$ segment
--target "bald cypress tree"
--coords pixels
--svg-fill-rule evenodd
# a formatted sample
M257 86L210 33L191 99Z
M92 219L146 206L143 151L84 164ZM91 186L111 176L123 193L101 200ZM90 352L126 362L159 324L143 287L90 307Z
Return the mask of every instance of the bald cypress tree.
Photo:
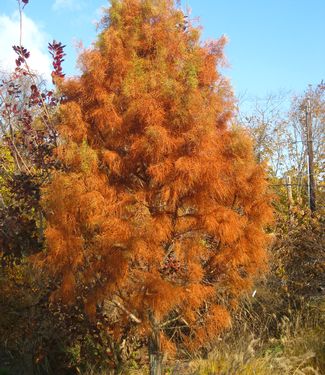
M152 375L161 373L162 353L178 344L193 350L214 340L217 334L230 323L229 308L251 284L254 278L265 266L267 237L263 230L271 216L270 201L262 167L255 163L250 142L244 134L228 129L235 101L228 81L218 72L223 60L224 38L202 45L198 28L193 27L171 0L113 0L102 24L103 28L95 45L80 56L81 77L65 80L61 86L67 101L61 106L58 124L61 141L56 153L64 168L56 173L42 195L47 217L45 265L62 281L54 296L72 304L77 295L82 297L88 314L92 316L103 301L108 302L117 318L113 321L116 331L131 322L139 335L147 337Z

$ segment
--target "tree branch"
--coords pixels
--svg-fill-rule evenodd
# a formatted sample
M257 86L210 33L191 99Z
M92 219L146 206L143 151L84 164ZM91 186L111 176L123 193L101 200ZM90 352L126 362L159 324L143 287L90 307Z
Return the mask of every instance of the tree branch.
M119 308L129 316L131 320L138 324L142 323L142 320L137 317L132 313L123 305L119 302L115 300L111 300L113 301L108 301L112 304Z

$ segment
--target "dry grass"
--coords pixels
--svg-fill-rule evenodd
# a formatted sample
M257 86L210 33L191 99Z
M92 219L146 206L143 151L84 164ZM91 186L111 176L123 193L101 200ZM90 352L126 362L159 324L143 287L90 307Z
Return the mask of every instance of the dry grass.
M258 318L260 323L264 319L265 323L258 326L258 332L263 334L259 336L253 331L251 322L238 321L235 329L224 336L219 344L206 360L199 359L191 362L191 367L187 373L195 375L277 375L293 375L325 374L325 298L320 298L313 301L307 302L301 310L294 310L288 311L288 315L283 315L274 328L273 318L262 315ZM269 322L273 323L269 331L268 327Z

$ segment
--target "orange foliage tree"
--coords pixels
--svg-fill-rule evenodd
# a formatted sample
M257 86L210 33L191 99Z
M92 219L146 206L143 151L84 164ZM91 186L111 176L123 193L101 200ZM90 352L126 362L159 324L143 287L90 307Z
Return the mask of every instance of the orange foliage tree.
M64 169L55 173L51 182L43 193L43 202L47 215L45 263L62 282L54 295L69 303L81 295L89 315L94 316L99 305L106 301L115 317L113 327L116 336L126 324L133 324L138 334L148 338L152 373L159 373L163 351L180 344L191 350L213 341L220 330L230 324L229 308L243 291L250 287L254 276L265 267L267 237L263 230L272 215L263 168L255 163L250 142L242 132L228 129L235 101L229 84L216 68L223 63L224 38L202 45L199 40L200 33L173 4L172 0L113 0L102 22L103 29L95 45L80 56L81 77L66 80L60 85L67 101L61 106L58 123L61 140L56 152Z

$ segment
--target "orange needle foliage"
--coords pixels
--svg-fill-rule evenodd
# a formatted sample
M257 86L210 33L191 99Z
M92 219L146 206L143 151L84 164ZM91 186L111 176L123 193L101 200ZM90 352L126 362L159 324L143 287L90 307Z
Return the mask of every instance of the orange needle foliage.
M58 125L62 140L57 152L64 168L54 174L53 179L44 192L43 201L47 214L47 249L45 261L55 275L62 277L62 284L56 295L69 303L77 296L83 296L88 314L95 314L97 304L105 300L116 307L120 317L115 324L122 325L131 320L139 328L138 332L154 338L159 348L173 341L193 349L213 340L221 329L229 325L229 309L222 302L225 296L230 303L251 286L252 278L265 267L267 237L263 230L272 215L263 168L255 163L250 140L241 132L230 130L227 124L232 117L234 98L228 83L215 67L223 63L224 38L201 46L198 29L186 22L183 13L174 7L171 0L114 0L103 22L103 29L94 47L83 53L80 59L82 76L63 82L62 89L67 101L61 107Z

